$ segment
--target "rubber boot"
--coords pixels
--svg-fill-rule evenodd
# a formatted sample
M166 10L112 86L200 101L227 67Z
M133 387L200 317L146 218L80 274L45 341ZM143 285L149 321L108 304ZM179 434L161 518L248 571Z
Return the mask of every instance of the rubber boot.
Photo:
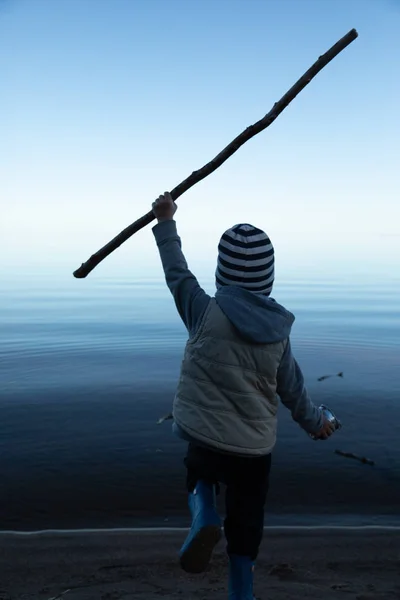
M186 540L180 551L180 560L181 566L187 573L202 573L207 567L210 561L214 548L220 540L222 535L221 528L221 520L216 509L216 499L215 486L208 484L201 480L198 481L193 493L189 494L189 505L192 517L192 523L190 531Z
M234 555L229 555L229 600L254 600L253 591L253 582L254 562L249 557Z

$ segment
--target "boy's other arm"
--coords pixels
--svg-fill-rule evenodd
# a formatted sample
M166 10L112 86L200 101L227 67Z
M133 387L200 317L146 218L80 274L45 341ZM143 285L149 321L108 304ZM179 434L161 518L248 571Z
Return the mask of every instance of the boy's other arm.
M290 340L288 340L277 374L277 392L282 402L291 412L292 417L308 434L317 434L324 427L324 420L321 410L314 405L310 398L306 389L302 372L292 353Z
M201 288L196 278L189 269L185 258L181 249L181 240L177 232L176 222L171 219L159 222L153 229L154 234L159 251L167 284L173 296L178 311L190 335L194 335L199 327L202 318L210 300L210 296Z

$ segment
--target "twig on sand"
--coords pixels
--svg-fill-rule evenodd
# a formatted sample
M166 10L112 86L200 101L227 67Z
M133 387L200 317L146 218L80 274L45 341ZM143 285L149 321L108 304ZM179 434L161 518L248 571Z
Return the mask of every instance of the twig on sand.
M340 450L335 450L335 453L341 456L357 460L363 463L363 464L367 464L373 466L375 465L375 461L372 460L365 457L361 457L349 452L345 452Z
M314 63L308 70L286 93L261 120L248 127L227 146L213 159L200 169L194 172L170 192L174 201L190 188L216 170L246 142L272 124L275 120L292 101L325 66L358 37L357 31L352 29ZM155 217L152 211L150 211L126 228L102 248L94 254L73 273L76 278L85 278L95 267L135 233L153 221Z
M67 589L58 595L48 599L49 600L57 600L61 598L66 594L71 591L72 591L71 589Z

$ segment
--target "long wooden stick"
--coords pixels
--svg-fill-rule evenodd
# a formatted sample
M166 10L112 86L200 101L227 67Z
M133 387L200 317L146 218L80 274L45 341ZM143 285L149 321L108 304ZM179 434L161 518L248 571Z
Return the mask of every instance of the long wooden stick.
M200 169L194 172L171 191L171 197L175 200L197 183L212 173L240 148L243 144L272 124L279 115L290 103L325 66L359 36L357 31L352 29L313 64L308 70L273 107L261 120L248 127L227 146L212 160ZM153 212L150 211L123 230L113 239L102 248L94 254L73 273L76 278L84 278L102 261L130 237L155 219Z

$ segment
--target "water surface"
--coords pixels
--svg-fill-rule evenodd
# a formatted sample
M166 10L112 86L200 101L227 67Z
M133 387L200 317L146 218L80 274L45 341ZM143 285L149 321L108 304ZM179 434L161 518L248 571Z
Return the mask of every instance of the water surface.
M172 436L169 423L158 426L155 421L170 410L186 335L163 281L89 275L87 280L31 275L4 278L0 298L0 482L0 528L29 530L47 528L109 527L187 523L183 464L184 444ZM400 489L400 313L399 308L400 278L387 277L373 283L355 278L325 280L288 278L275 286L274 297L297 315L291 342L314 400L330 405L342 420L345 427L328 442L313 442L302 432L282 406L280 414L279 439L274 455L267 524L337 523L342 524L399 523ZM376 460L375 468L335 455L336 448ZM344 371L344 379L334 377L318 383L318 376ZM212 293L212 281L203 280L205 287Z

